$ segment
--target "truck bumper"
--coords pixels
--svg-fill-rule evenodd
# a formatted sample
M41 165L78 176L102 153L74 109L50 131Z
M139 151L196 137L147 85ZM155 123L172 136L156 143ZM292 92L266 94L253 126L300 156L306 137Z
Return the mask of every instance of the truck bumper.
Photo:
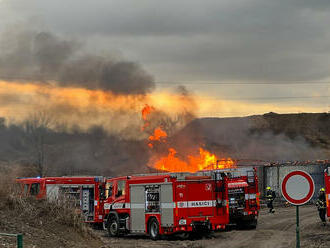
M195 221L191 223L192 229L193 227L193 231L198 232L208 232L212 230L212 226L210 222L208 221Z

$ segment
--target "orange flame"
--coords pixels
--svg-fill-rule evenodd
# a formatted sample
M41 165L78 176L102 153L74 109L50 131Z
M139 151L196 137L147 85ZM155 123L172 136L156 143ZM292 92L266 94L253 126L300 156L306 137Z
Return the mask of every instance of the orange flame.
M155 108L147 104L145 104L145 106L142 110L142 116L143 120L144 120L146 121L148 117L151 113L151 112L155 111Z
M146 129L150 124L150 122L148 120L149 115L154 111L155 111L155 108L147 104L145 104L145 106L142 110L142 117L144 121L144 124L141 129L142 129L142 131Z
M167 139L167 134L163 129L162 131L161 127L159 127L154 130L154 134L150 136L149 135L149 140L152 141L165 141L166 137Z
M149 136L149 141L148 146L151 148L155 147L154 146L152 143L153 141L166 142L167 134L164 130L161 129L161 127L159 127L155 129L153 135ZM142 129L143 129L147 126L144 125Z
M220 159L215 155L204 149L200 147L198 155L188 155L186 159L180 159L177 155L177 151L172 147L168 149L168 156L159 157L155 156L157 160L150 164L153 167L158 170L174 172L195 172L201 170L208 170L228 168L235 167L234 161L230 158L226 159ZM149 141L148 145L150 149L154 148L155 141L163 143L167 143L167 133L160 127L154 128L153 134L149 136ZM142 111L142 116L144 123L142 130L146 130L144 129L151 124L148 116L149 116L151 112L156 111L154 107L147 105L146 104Z
M157 160L153 165L153 167L159 170L165 171L176 172L194 172L202 170L209 170L229 168L235 167L235 164L233 160L229 158L227 159L218 159L217 156L207 151L202 148L199 148L199 155L194 156L192 155L188 155L188 162L182 160L176 156L177 152L174 148L170 148L168 155Z

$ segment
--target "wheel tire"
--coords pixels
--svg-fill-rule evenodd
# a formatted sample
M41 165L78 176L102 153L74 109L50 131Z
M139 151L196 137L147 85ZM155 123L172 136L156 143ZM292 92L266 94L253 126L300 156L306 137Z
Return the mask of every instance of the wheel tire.
M238 229L243 230L245 230L256 229L257 225L257 220L252 220L248 221L241 221L237 223L237 225Z
M255 219L256 220L252 220L249 224L249 228L252 229L256 229L257 227L257 220Z
M158 240L160 236L159 231L159 224L157 220L158 219L152 218L149 223L149 234L151 239L154 240Z
M107 227L108 231L110 237L118 237L119 235L119 224L117 218L113 217L110 217L110 219Z
M244 223L241 219L240 221L236 222L237 229L240 230L245 230L246 228L246 226L245 221Z
M184 232L177 234L177 237L182 240L186 240L190 238L190 233L188 232Z

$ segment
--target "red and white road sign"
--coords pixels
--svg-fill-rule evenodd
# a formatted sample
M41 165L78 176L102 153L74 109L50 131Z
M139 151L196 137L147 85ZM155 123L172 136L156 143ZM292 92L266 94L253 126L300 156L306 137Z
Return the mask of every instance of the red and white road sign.
M294 205L301 205L307 203L312 197L314 193L315 189L314 182L311 176L307 172L298 170L297 171L293 171L287 174L284 178L281 185L282 193L283 197L289 202Z

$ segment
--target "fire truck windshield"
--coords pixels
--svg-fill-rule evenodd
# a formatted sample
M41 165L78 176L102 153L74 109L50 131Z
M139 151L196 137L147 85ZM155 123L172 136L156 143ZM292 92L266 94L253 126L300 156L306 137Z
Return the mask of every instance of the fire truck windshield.
M117 184L118 186L118 188L116 196L117 197L125 195L125 187L126 181L124 180L119 180Z
M107 192L105 192L106 196L106 198L111 197L113 193L113 182L108 182L106 183L106 187L105 191Z
M29 191L28 192L29 188L29 184L24 184L24 194L27 195Z
M40 188L40 184L38 183L32 183L30 190L30 195L37 195L39 192Z

